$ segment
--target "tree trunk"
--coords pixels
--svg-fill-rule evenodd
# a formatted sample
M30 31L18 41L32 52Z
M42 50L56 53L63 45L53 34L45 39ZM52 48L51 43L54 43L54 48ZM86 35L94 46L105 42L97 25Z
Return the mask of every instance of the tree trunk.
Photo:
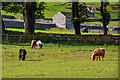
M75 33L77 35L81 35L80 30L80 22L78 21L74 21L76 22L73 22Z
M78 6L78 2L75 2L75 12L77 19L79 16Z
M25 34L34 34L35 18L35 7L36 3L34 2L24 2L23 5L23 14L24 24Z
M72 2L72 19L76 18L75 17L75 2Z
M107 29L105 20L104 7L104 2L101 1L101 9L100 9L102 16L102 20L104 31L104 35L107 35Z
M81 35L80 30L80 22L79 21L74 19L74 18L78 18L79 17L78 6L78 2L72 2L72 20L74 20L73 23L76 36L77 35Z
M5 30L3 19L2 20L2 34L5 34L6 31Z

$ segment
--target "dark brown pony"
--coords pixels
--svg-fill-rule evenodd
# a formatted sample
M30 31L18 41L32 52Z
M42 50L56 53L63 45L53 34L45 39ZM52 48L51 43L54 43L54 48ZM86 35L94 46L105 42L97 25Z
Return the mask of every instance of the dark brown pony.
M36 47L36 43L37 41L36 40L32 40L31 43L31 48L35 48Z
M27 51L24 49L20 49L19 52L19 60L23 59L22 60L24 61L27 54Z
M103 48L97 48L99 49L95 49L92 55L93 56L91 56L93 61L94 61L96 56L96 60L98 60L98 56L100 61L100 55L102 57L102 61L105 56L105 49Z

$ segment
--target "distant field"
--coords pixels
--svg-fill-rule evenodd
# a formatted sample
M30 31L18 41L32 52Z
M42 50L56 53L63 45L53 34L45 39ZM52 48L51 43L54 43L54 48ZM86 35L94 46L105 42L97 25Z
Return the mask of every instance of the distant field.
M35 33L39 33L39 32L43 33L47 33L60 34L75 34L75 31L73 30L49 30L51 29L43 30L37 30L36 28ZM5 28L6 30L15 31L21 32L25 32L24 29L16 28ZM81 32L81 35L103 35L103 33L85 33ZM114 34L110 33L110 35L120 35L120 34ZM109 33L108 32L108 34L109 34Z
M111 21L110 20L109 25L119 25L118 21ZM87 23L96 23L101 25L102 26L103 26L102 22L84 22Z
M60 11L67 12L72 12L72 10L70 8L72 7L71 3L61 2L46 2L46 8L44 14L46 19L47 18L51 18L55 15ZM118 14L119 11L118 10L120 9L114 9L110 6L108 6L108 11L113 12L117 12L117 13L111 13L111 18L118 18ZM87 6L93 6L97 8L100 8L100 3L98 2L86 2ZM10 14L12 13L7 13L4 11L0 11L3 13L1 14L9 15L13 16L22 17L22 14L20 13L17 14L15 13ZM100 18L101 18L100 12L95 12L95 17L89 17L91 18L95 18L93 19ZM110 4L119 4L116 2L110 2Z
M98 80L98 78L117 78L118 76L118 47L116 46L75 46L66 46L47 43L48 44L43 43L43 49L32 49L30 48L30 44L29 42L27 46L19 46L18 46L16 42L16 45L2 44L2 78L95 78ZM106 49L106 54L104 60L105 61L92 61L91 57L90 57L95 48L99 48L102 47ZM27 54L26 59L25 61L19 61L18 55L19 57L19 52L17 51L22 48L23 48L27 50ZM23 44L24 45L26 43L21 43L21 45Z

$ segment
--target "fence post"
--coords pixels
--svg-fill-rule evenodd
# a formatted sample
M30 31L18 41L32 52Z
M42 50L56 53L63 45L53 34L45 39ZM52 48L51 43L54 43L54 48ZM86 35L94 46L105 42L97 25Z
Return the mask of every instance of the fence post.
M6 40L8 41L8 33L6 36Z
M33 35L33 39L34 41L34 37Z
M22 35L20 35L20 43L22 40L21 39Z

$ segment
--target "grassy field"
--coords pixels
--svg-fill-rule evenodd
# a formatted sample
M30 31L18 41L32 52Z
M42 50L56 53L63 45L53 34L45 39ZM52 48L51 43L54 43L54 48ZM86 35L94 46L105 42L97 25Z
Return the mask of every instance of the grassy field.
M13 44L15 45L9 45L3 44L2 47L2 77L5 78L117 78L118 76L118 47L116 46L76 46L66 45L66 46L49 43L43 43L43 49L31 49L30 47L30 43L26 43L29 45L23 46L24 44L25 43L21 43L21 45ZM104 60L105 61L92 61L91 57L90 57L94 49L102 47L106 49L106 54ZM27 54L26 59L25 61L21 61L18 59L19 53L20 52L18 52L20 48L23 48L27 50Z

